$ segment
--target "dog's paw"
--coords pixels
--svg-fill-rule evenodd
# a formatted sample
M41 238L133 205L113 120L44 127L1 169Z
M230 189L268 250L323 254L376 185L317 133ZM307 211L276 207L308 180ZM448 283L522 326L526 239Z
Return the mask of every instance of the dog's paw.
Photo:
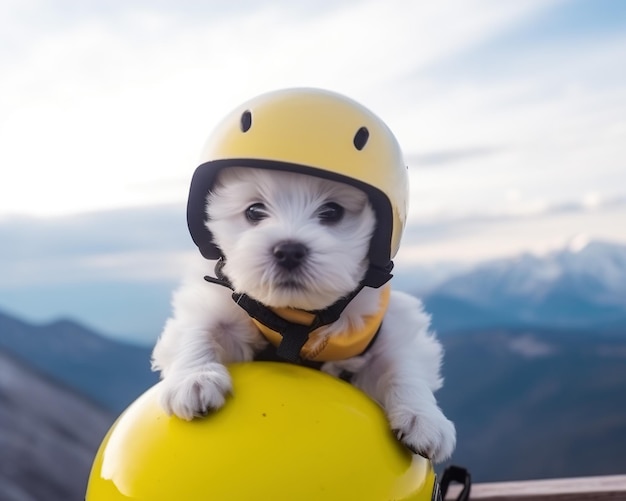
M206 416L209 412L219 409L224 405L226 395L232 391L232 382L226 367L220 364L216 363L201 371L185 374L169 374L161 384L160 403L168 415L175 415L184 420L191 420L195 417Z
M389 415L389 420L392 428L398 439L413 452L430 459L436 463L444 461L451 456L456 444L456 432L454 424L446 418L438 407L434 407L425 411L415 412L406 408L393 410Z

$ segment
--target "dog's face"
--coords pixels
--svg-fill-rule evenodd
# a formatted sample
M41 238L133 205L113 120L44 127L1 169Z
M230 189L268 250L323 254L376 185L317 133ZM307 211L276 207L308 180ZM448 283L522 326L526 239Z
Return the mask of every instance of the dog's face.
M375 225L375 216L365 193L351 186L302 174L240 167L231 167L221 172L211 194L207 198L208 227L226 259L224 271L237 291L245 293L269 307L290 307L308 310L323 309L355 289L366 271L369 244Z

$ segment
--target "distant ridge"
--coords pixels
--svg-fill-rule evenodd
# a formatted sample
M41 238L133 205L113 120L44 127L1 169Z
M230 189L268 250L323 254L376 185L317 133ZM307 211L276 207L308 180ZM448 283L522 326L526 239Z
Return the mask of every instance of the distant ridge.
M457 426L457 448L451 462L469 467L474 479L479 482L617 474L626 472L626 398L626 325L619 336L603 336L593 330L574 337L569 331L496 329L450 334L444 338L445 354L443 369L445 382L437 397L442 408Z
M619 473L626 468L623 446L626 441L626 402L623 398L626 376L626 246L577 240L576 244L543 257L528 255L487 263L444 282L425 297L426 308L445 346L443 373L446 383L437 396L441 407L456 423L459 440L452 462L468 467L477 481L492 481ZM117 414L158 378L149 371L150 349L124 344L104 337L70 320L61 320L45 325L34 325L0 313L0 349L88 397Z
M114 414L106 412L79 394L53 382L0 351L0 499L9 501L30 500L62 501L83 499L89 471L99 443L114 419Z
M620 244L595 241L578 243L542 257L529 254L485 263L468 272L452 277L434 288L422 298L432 318L435 328L441 332L457 331L469 329L501 327L541 327L576 330L597 329L608 332L626 324L626 246Z
M63 319L44 325L34 325L0 312L0 348L35 369L82 394L112 412L120 412L146 389L157 381L157 376L150 371L150 349L123 343L101 336L75 322Z

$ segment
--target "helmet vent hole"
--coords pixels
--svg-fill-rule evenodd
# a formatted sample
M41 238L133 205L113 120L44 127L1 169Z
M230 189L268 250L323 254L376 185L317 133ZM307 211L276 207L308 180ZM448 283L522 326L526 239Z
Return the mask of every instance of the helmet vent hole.
M365 127L360 127L356 133L353 140L353 143L356 149L360 151L364 148L368 140L369 136L369 130Z
M250 129L252 122L251 111L247 110L242 113L240 124L240 125L242 132L246 132Z

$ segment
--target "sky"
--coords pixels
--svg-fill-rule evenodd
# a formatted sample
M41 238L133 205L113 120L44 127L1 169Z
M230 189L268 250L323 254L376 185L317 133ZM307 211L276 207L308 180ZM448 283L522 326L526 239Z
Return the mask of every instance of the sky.
M232 1L3 0L0 9L0 309L40 321L68 315L118 336L151 338L168 313L168 296L194 248L187 234L184 213L188 186L203 142L220 119L240 103L263 92L288 87L320 87L343 93L369 107L389 125L401 144L410 170L411 194L409 222L397 261L397 270L423 270L424 287L454 271L481 261L529 252L545 253L584 238L626 242L626 2L619 0L527 0L518 3L495 0L456 0ZM132 310L153 309L149 327L145 315L131 315Z

